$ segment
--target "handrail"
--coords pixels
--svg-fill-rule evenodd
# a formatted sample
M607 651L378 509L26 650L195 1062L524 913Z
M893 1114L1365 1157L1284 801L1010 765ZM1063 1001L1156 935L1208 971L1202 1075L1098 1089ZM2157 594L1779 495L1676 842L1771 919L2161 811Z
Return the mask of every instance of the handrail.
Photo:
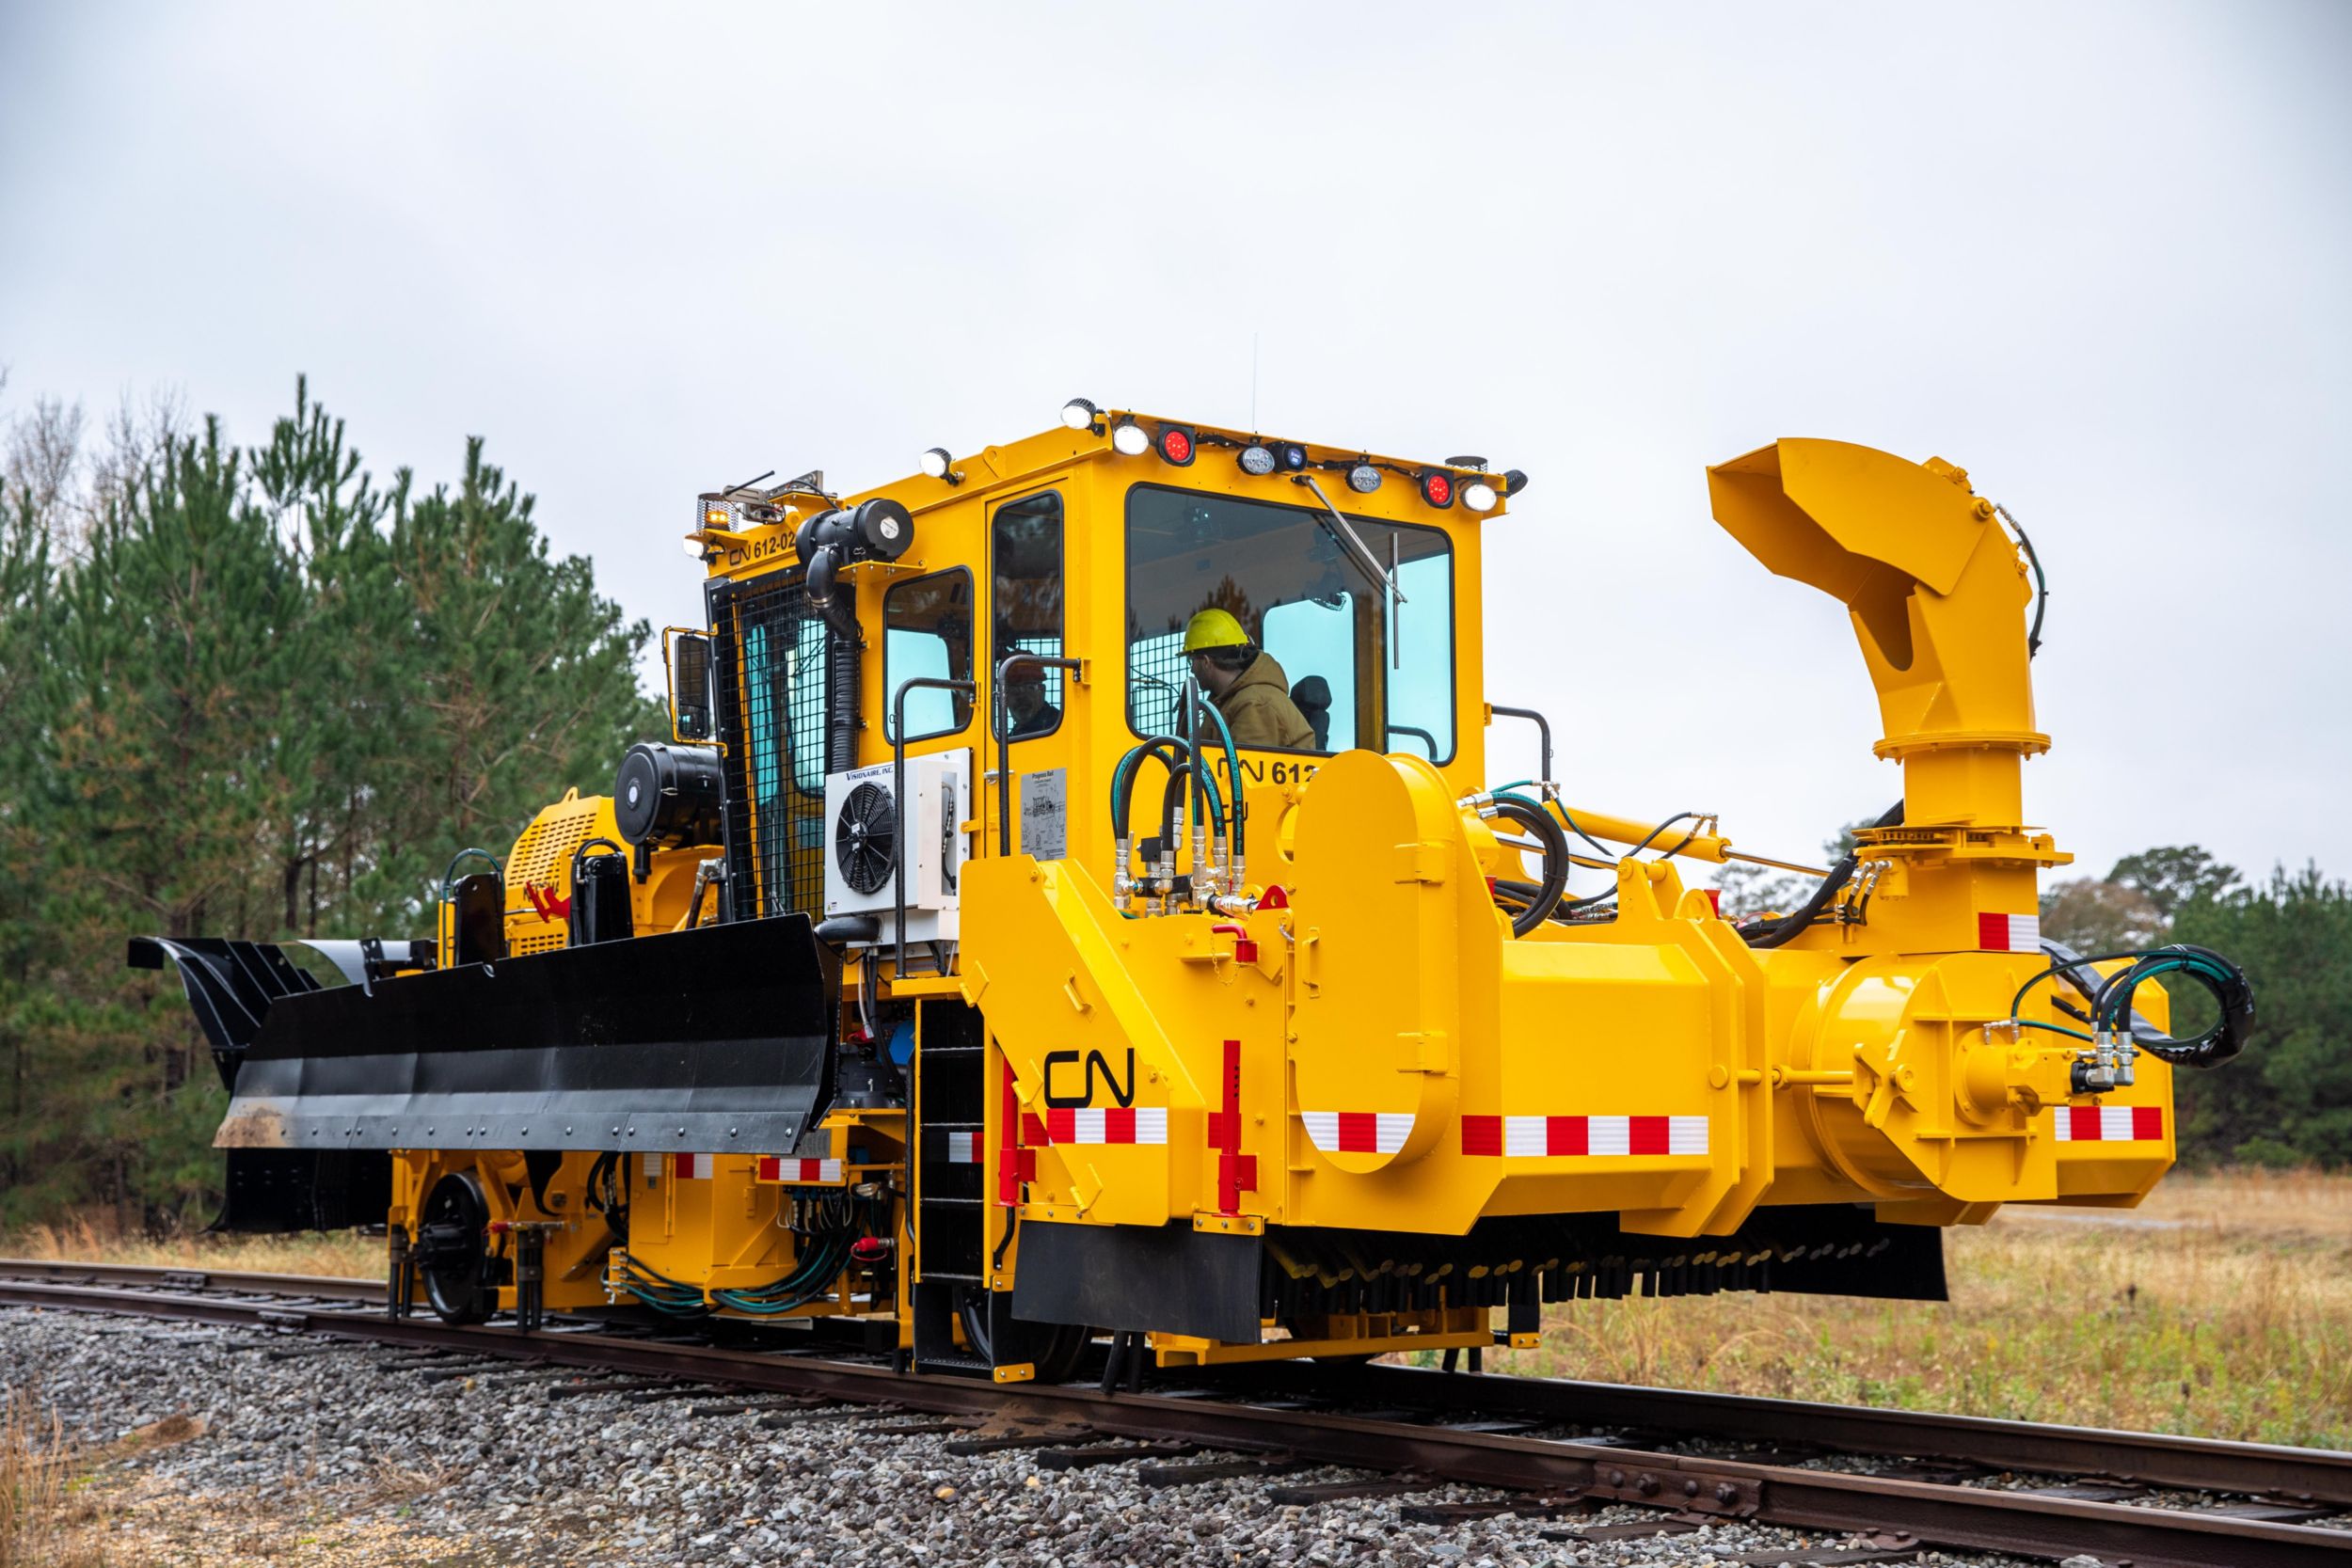
M1489 714L1532 721L1538 728L1540 736L1541 770L1539 784L1549 799L1553 791L1555 783L1552 768L1553 759L1550 725L1543 714L1534 709L1488 704Z
M1009 856L1012 851L1010 800L1009 714L1006 690L1008 673L1018 665L1031 665L1040 669L1059 668L1083 677L1083 660L1022 652L1009 655L997 662L992 697L992 727L998 749L997 779L999 798L1000 854Z
M899 820L898 842L894 847L895 963L901 972L905 963L906 922L905 870L908 848L913 839L905 795L905 747L904 701L913 689L946 689L976 699L976 682L966 679L915 676L901 682L892 696L893 807Z

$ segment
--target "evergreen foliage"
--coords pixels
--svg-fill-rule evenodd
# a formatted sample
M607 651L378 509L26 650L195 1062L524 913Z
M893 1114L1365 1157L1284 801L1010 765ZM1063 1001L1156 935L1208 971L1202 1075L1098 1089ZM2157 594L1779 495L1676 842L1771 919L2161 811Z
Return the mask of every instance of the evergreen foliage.
M405 467L379 487L335 420L297 384L294 410L256 448L230 446L215 419L185 431L165 420L142 439L124 420L110 453L56 462L57 431L80 426L46 404L16 432L0 496L0 1226L96 1202L149 1227L204 1218L217 1188L217 1156L208 1148L224 1096L174 976L124 968L125 939L141 934L279 937L430 934L430 891L453 850L477 842L501 852L536 808L570 785L600 791L628 743L659 730L659 708L637 689L634 663L650 632L597 593L587 560L551 555L526 497L469 440L459 483L421 493Z

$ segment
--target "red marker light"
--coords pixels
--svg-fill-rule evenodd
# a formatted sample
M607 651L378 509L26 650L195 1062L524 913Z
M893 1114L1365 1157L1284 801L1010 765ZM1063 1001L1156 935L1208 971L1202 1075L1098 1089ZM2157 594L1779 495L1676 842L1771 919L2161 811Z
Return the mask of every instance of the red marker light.
M1443 471L1432 470L1421 475L1420 486L1424 501L1430 506L1437 509L1450 508L1454 499L1454 485L1451 475Z
M1172 466L1188 466L1193 462L1195 454L1195 441L1191 432L1181 426L1170 425L1164 428L1159 436L1158 445L1161 456Z

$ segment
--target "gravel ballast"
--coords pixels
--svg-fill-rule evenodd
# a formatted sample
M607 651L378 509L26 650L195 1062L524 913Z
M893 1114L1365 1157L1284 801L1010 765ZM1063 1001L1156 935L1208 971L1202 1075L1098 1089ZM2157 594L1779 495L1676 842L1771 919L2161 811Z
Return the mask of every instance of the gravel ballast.
M1658 1517L1650 1511L1614 1507L1548 1521L1507 1516L1441 1526L1405 1522L1405 1504L1493 1497L1461 1486L1299 1507L1272 1503L1262 1479L1146 1489L1128 1464L1049 1472L1023 1449L953 1457L945 1435L881 1436L869 1411L764 1427L756 1414L691 1417L684 1400L630 1402L618 1393L558 1397L565 1378L541 1370L427 1380L386 1365L414 1361L413 1354L296 1336L0 1307L0 1384L57 1412L72 1438L106 1457L84 1493L113 1563L362 1563L376 1568L414 1565L739 1563L856 1565L1150 1563L1153 1568L1435 1563L1453 1568L1582 1564L1704 1565L1760 1550L1820 1545L1811 1535L1732 1521L1683 1535L1590 1543L1545 1539L1545 1531ZM2010 1559L1928 1551L1916 1561L2007 1568ZM1334 1468L1285 1475L1285 1485L1362 1478Z

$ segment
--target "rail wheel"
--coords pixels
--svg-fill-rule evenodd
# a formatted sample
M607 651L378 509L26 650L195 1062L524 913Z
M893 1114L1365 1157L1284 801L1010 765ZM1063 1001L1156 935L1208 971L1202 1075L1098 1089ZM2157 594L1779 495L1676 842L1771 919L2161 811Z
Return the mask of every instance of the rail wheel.
M438 1317L450 1323L477 1323L488 1321L497 1304L497 1291L490 1279L487 1229L490 1213L477 1179L469 1173L452 1173L436 1183L422 1209L412 1256L424 1284L428 1303Z

